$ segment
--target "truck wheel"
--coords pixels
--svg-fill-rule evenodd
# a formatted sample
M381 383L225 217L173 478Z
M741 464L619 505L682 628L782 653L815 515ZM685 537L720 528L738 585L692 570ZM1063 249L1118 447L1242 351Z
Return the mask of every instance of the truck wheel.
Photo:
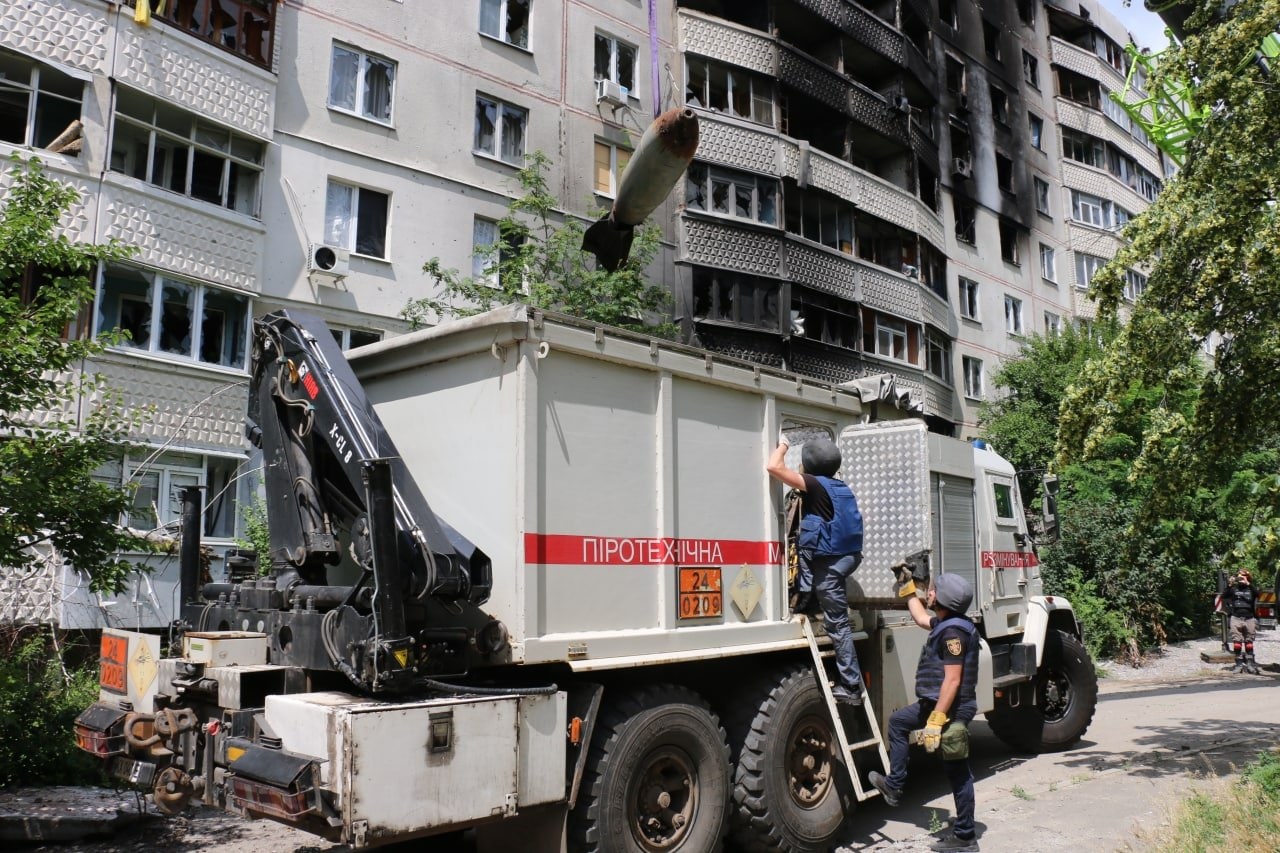
M1052 630L1046 633L1046 645L1041 668L1035 681L1036 707L999 708L987 713L986 719L996 736L1014 748L1035 753L1062 751L1074 745L1083 735L1092 721L1097 702L1097 678L1088 652L1076 637L1061 630Z
M578 801L569 819L572 849L602 853L708 853L721 849L727 825L729 772L727 740L717 717L695 692L675 685L655 685L628 692L602 709L586 764Z
M754 853L817 853L831 850L844 821L846 798L843 768L836 757L839 751L828 710L811 668L802 666L783 671L781 678L767 679L753 697L743 697L740 707L744 715L731 726L735 760L731 825L735 840L745 850Z

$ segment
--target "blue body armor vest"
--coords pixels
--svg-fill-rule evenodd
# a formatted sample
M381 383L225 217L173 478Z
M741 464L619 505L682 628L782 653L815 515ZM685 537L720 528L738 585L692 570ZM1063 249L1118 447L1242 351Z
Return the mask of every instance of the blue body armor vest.
M829 522L812 513L804 515L801 520L798 541L799 548L814 555L845 556L861 552L863 545L863 521L855 496L847 485L841 481L826 477L818 476L818 480L829 495L834 511L833 517Z
M959 628L967 634L966 651L963 666L961 684L951 712L952 719L956 717L956 712L963 704L971 704L976 712L976 686L978 678L979 656L979 644L976 626L967 617L954 615L939 621L931 631L921 652L918 664L915 691L918 698L937 702L944 675L944 663L941 649L940 635L946 629L952 627Z

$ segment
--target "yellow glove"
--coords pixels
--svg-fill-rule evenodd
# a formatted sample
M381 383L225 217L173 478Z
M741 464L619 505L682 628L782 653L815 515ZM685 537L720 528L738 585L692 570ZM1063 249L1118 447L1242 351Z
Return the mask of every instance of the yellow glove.
M897 581L896 585L898 588L897 595L901 598L908 598L915 595L917 590L912 576L909 569L905 563L898 563L893 569Z
M928 752L933 752L940 746L943 727L949 722L947 717L943 712L934 711L928 716L926 727L922 730L921 743Z

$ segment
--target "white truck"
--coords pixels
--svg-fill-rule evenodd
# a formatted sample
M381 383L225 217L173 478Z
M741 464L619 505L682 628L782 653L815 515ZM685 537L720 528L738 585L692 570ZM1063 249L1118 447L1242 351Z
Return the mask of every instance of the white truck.
M190 568L180 646L162 659L157 637L109 630L103 638L101 699L76 720L78 743L172 814L195 802L283 822L361 847L473 828L479 849L627 851L828 850L857 801L876 795L864 774L885 764L881 724L913 698L914 669L924 638L894 595L892 565L927 550L930 569L971 579L982 648L978 702L998 736L1027 751L1063 749L1076 742L1093 718L1097 683L1070 603L1044 594L1012 467L994 452L928 432L922 422L860 392L519 306L511 306L362 348L343 357L320 322L281 311L257 321L249 433L264 451L272 543L270 577L197 587ZM789 608L784 496L763 471L780 427L792 435L795 454L806 435L825 433L838 442L867 527L863 563L849 583L855 638L871 701L852 718L829 701L824 637ZM198 547L198 523L184 537L184 557Z

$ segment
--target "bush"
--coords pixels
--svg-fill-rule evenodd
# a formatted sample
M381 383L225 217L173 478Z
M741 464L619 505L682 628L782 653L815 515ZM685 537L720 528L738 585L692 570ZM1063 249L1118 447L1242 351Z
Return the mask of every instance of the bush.
M91 784L100 781L100 768L97 761L79 750L74 743L73 723L77 715L96 700L98 691L95 667L87 664L65 671L49 632L14 633L4 638L9 653L0 660L0 787L19 785Z

